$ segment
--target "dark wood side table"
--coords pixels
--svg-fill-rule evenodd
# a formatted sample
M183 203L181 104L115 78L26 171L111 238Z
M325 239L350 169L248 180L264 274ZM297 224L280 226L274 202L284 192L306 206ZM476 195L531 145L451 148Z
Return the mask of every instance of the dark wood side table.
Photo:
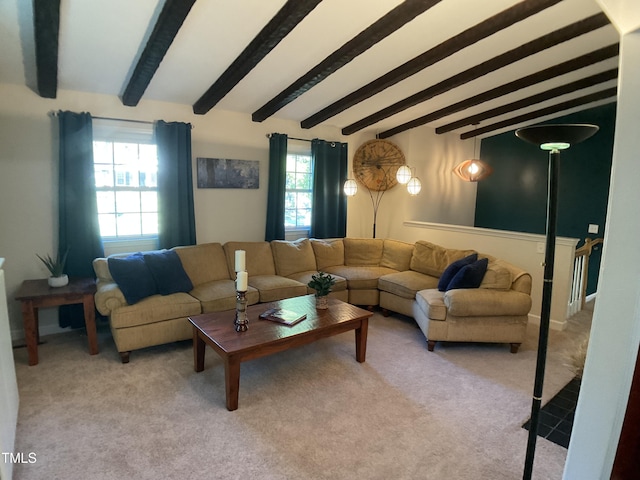
M90 278L70 278L68 286L52 288L48 284L47 279L24 280L14 299L21 301L23 319L28 355L29 366L38 364L38 343L39 337L38 308L50 307L83 303L85 322L89 344L89 352L92 356L98 353L97 336L95 318L95 308L94 295L96 291L95 280Z

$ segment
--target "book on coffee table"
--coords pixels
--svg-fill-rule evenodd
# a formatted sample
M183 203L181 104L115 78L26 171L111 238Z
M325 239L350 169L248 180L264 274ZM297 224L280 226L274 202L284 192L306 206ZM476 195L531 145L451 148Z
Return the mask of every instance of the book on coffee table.
M268 320L284 324L291 326L305 319L307 314L302 314L289 310L278 308L273 308L267 310L258 316L262 319Z

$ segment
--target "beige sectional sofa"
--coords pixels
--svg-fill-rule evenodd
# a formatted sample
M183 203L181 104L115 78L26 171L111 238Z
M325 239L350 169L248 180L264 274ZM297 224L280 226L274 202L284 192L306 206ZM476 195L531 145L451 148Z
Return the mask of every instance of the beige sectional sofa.
M93 263L97 278L96 309L108 318L115 343L123 363L128 362L131 350L192 338L192 330L187 318L202 313L235 309L235 250L245 250L249 279L248 304L263 303L313 293L307 284L313 274L323 270L337 278L331 296L350 303L370 307L380 306L386 314L391 311L414 317L428 340L430 351L436 341L480 341L519 344L523 340L530 306L531 278L529 274L503 261L491 258L481 288L453 290L442 292L437 290L438 278L448 264L471 252L449 249L421 241L412 244L388 239L345 238L341 239L302 239L295 241L209 243L173 248L193 286L190 291L163 295L155 294L130 305L110 273L108 258L96 258Z

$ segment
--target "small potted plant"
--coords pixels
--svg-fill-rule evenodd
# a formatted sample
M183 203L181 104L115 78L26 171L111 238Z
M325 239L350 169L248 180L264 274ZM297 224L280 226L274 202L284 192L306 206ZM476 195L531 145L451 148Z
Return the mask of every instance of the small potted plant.
M55 258L52 258L48 253L45 258L37 254L37 256L43 263L49 271L51 275L48 279L49 286L54 287L61 287L67 285L69 281L68 276L64 272L66 262L68 253L68 248L62 255L59 251Z
M328 309L328 301L327 297L336 281L330 274L321 271L316 274L312 275L312 280L306 285L315 290L316 302L316 307L320 309Z

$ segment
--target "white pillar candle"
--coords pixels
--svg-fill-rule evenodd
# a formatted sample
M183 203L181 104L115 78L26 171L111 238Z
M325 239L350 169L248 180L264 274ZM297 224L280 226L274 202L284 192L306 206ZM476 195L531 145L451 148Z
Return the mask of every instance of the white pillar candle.
M245 271L246 269L246 255L244 250L236 250L235 253L235 271L238 272Z
M236 286L236 290L242 292L246 292L248 288L248 272L244 271L237 272Z

